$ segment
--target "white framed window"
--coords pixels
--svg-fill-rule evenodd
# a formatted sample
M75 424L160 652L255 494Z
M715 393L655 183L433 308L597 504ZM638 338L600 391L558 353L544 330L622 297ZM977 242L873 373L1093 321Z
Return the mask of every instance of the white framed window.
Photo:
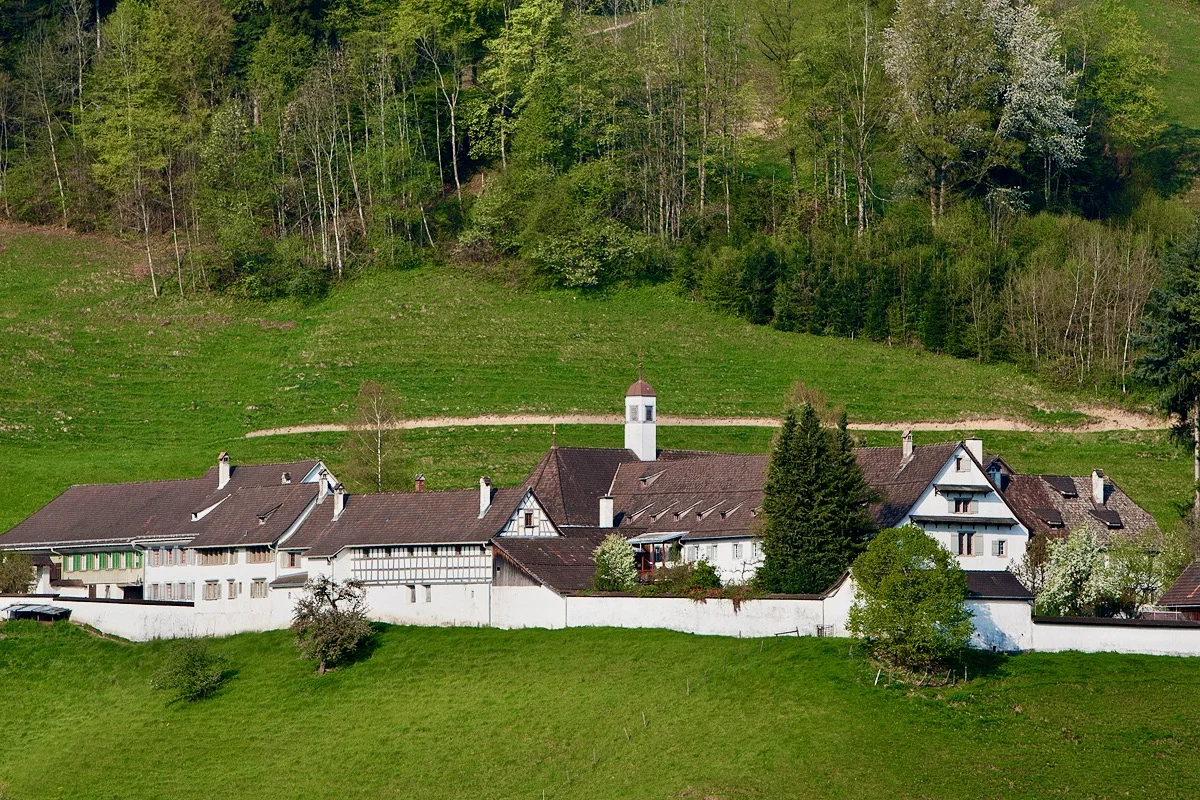
M1002 557L1007 555L1007 542L1003 539L996 539L992 541L992 555L995 556Z
M227 579L227 599L236 599L238 593L237 590L237 582L233 579Z
M207 601L216 600L220 598L220 587L218 581L215 580L205 581L203 599Z
M153 566L162 566L162 552L160 548L155 548L150 552L152 553L151 564Z
M165 590L165 594L164 599L168 601L174 600L174 584L168 583L164 585Z
M408 585L409 595L409 603L417 603L417 589L416 585Z
M155 583L150 585L149 599L154 600L159 600L159 585Z
M267 585L265 579L252 579L250 597L253 599L262 599L267 597Z
M738 559L742 557L742 544L738 543L733 543L732 547L733 549L733 558Z
M955 456L955 471L960 473L967 471L966 460L963 456Z
M655 407L652 405L644 405L644 420L647 422L654 422L655 412Z
M631 405L627 407L627 422L638 422L637 406L635 405Z
M975 534L972 532L958 532L958 555L963 556L969 556L974 555L974 540Z
M699 561L700 557L700 545L690 545L688 548L688 560L694 562Z
M953 501L953 512L957 514L966 514L973 513L974 507L973 501L969 498L955 498Z
M183 585L186 593L184 598L188 601L194 601L195 598L194 593L194 588L195 584L193 582L189 582Z
M711 544L707 546L707 552L706 556L710 563L716 561L718 557L718 544Z
M752 543L752 558L756 561L761 560L763 556L763 547L761 541L756 541Z
M432 596L431 585L424 585L425 602L428 603L432 601Z

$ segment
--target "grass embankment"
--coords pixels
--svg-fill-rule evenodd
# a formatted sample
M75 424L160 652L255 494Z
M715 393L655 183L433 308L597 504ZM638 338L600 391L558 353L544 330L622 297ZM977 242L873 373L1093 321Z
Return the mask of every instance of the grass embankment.
M1200 70L1196 69L1200 61L1200 6L1193 0L1127 0L1137 14L1141 23L1152 37L1163 45L1167 71L1161 83L1169 118L1193 130L1200 130Z
M881 422L1005 414L1046 421L1036 405L1065 410L1073 398L1038 388L1009 365L984 365L871 343L782 333L735 320L677 296L667 287L644 287L591 297L560 291L520 292L433 269L367 275L308 307L294 302L258 303L225 296L174 297L150 298L146 282L129 277L141 255L100 239L0 229L0 407L0 478L9 489L0 497L0 531L24 517L72 483L193 476L209 466L221 449L243 462L321 455L340 465L345 435L312 435L243 441L246 431L270 426L348 420L360 382L381 379L401 398L405 417L493 412L619 412L623 390L634 374L640 348L665 413L711 415L779 414L787 388L797 379L819 388L857 420ZM1101 464L1157 513L1186 489L1186 467L1157 434L1046 437L989 435L991 441L1027 442L1032 457L1020 467L1048 471ZM405 434L409 463L429 475L431 488L469 485L483 472L505 483L517 480L549 445L549 430L536 427L433 430ZM660 442L667 447L764 450L771 434L762 430L662 429ZM559 430L563 444L620 445L619 429L583 427ZM1045 441L1069 444L1071 451L1047 449Z
M1200 781L1200 660L1106 655L1024 655L1001 662L988 674L940 691L873 684L875 670L849 651L846 640L705 638L660 631L579 630L506 632L484 629L385 629L371 658L321 677L298 659L286 633L250 634L215 641L212 646L230 658L237 673L217 697L199 704L170 706L147 686L171 643L132 645L98 639L65 623L50 629L22 623L6 625L0 645L0 691L5 707L0 743L0 793L11 799L188 796L279 798L330 797L546 798L851 798L1191 797Z

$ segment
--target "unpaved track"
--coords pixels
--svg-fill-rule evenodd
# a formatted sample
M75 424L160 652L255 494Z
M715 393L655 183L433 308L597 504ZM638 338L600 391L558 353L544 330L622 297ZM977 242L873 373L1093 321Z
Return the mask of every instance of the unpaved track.
M1094 407L1077 407L1075 411L1089 415L1091 419L1085 423L1073 426L1049 426L1018 419L1000 417L934 421L903 421L879 423L850 423L850 429L866 431L949 431L972 430L1084 433L1166 429L1169 424L1166 419L1117 409ZM562 424L623 425L622 416L605 414L497 414L466 417L443 416L403 420L391 427L403 430L454 427L543 425ZM669 426L734 427L778 427L780 419L766 417L693 417L660 415L657 424ZM344 432L353 429L351 424L311 424L257 430L245 434L245 438L311 433Z

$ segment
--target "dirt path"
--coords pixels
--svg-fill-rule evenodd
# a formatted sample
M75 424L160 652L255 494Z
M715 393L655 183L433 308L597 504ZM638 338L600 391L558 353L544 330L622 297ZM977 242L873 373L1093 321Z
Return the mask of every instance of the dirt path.
M1098 432L1132 430L1156 430L1168 427L1166 419L1117 409L1096 407L1077 407L1075 411L1088 415L1091 420L1079 426L1049 426L1018 419L1000 417L937 421L904 421L880 423L851 423L850 429L868 431L896 431L900 430L933 431L981 430L1043 432ZM404 430L451 427L541 425L562 424L618 425L623 423L621 416L604 414L570 414L560 415L538 414L497 414L466 417L432 417L402 420L393 427ZM657 424L668 426L731 427L778 427L780 420L768 417L694 417L661 415ZM257 430L245 434L246 439L266 436L349 431L352 426L347 424L310 424Z

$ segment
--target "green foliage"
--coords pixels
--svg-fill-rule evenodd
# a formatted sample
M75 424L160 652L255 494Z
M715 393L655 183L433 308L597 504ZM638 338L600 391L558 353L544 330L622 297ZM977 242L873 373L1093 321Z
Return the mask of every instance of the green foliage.
M966 577L954 557L936 541L914 526L881 531L853 564L852 574L858 588L847 625L849 631L864 642L874 655L890 663L909 669L929 668L955 658L967 644L973 628L966 602Z
M345 662L364 648L371 640L373 631L366 615L366 591L362 583L349 578L338 583L323 574L306 582L303 595L296 601L291 629L302 658L318 662L317 674L323 674L330 668Z
M695 565L689 581L689 588L706 590L711 589L717 589L721 588L722 584L720 577L715 568L709 562L702 560Z
M767 591L793 593L820 593L829 587L853 561L872 533L873 524L867 508L871 492L854 457L844 414L836 431L823 430L814 408L806 402L799 410L789 409L772 451L764 494L763 509L765 520L762 531L764 563L756 575L756 582Z
M34 570L31 558L28 554L0 550L0 594L26 594L30 592L33 586L34 578Z
M201 639L186 639L172 645L165 664L150 681L153 689L170 693L170 701L195 702L214 695L229 677L229 660L223 655L212 651L206 641Z
M1094 534L1084 527L1071 532L1066 539L1049 543L1049 557L1045 585L1037 597L1037 610L1044 614L1068 616L1111 616L1117 601L1117 589L1110 579L1111 575L1106 566L1104 552Z
M608 534L594 552L593 556L596 563L596 569L593 579L593 587L598 591L629 591L634 588L637 577L637 571L633 549L624 538L616 534Z

